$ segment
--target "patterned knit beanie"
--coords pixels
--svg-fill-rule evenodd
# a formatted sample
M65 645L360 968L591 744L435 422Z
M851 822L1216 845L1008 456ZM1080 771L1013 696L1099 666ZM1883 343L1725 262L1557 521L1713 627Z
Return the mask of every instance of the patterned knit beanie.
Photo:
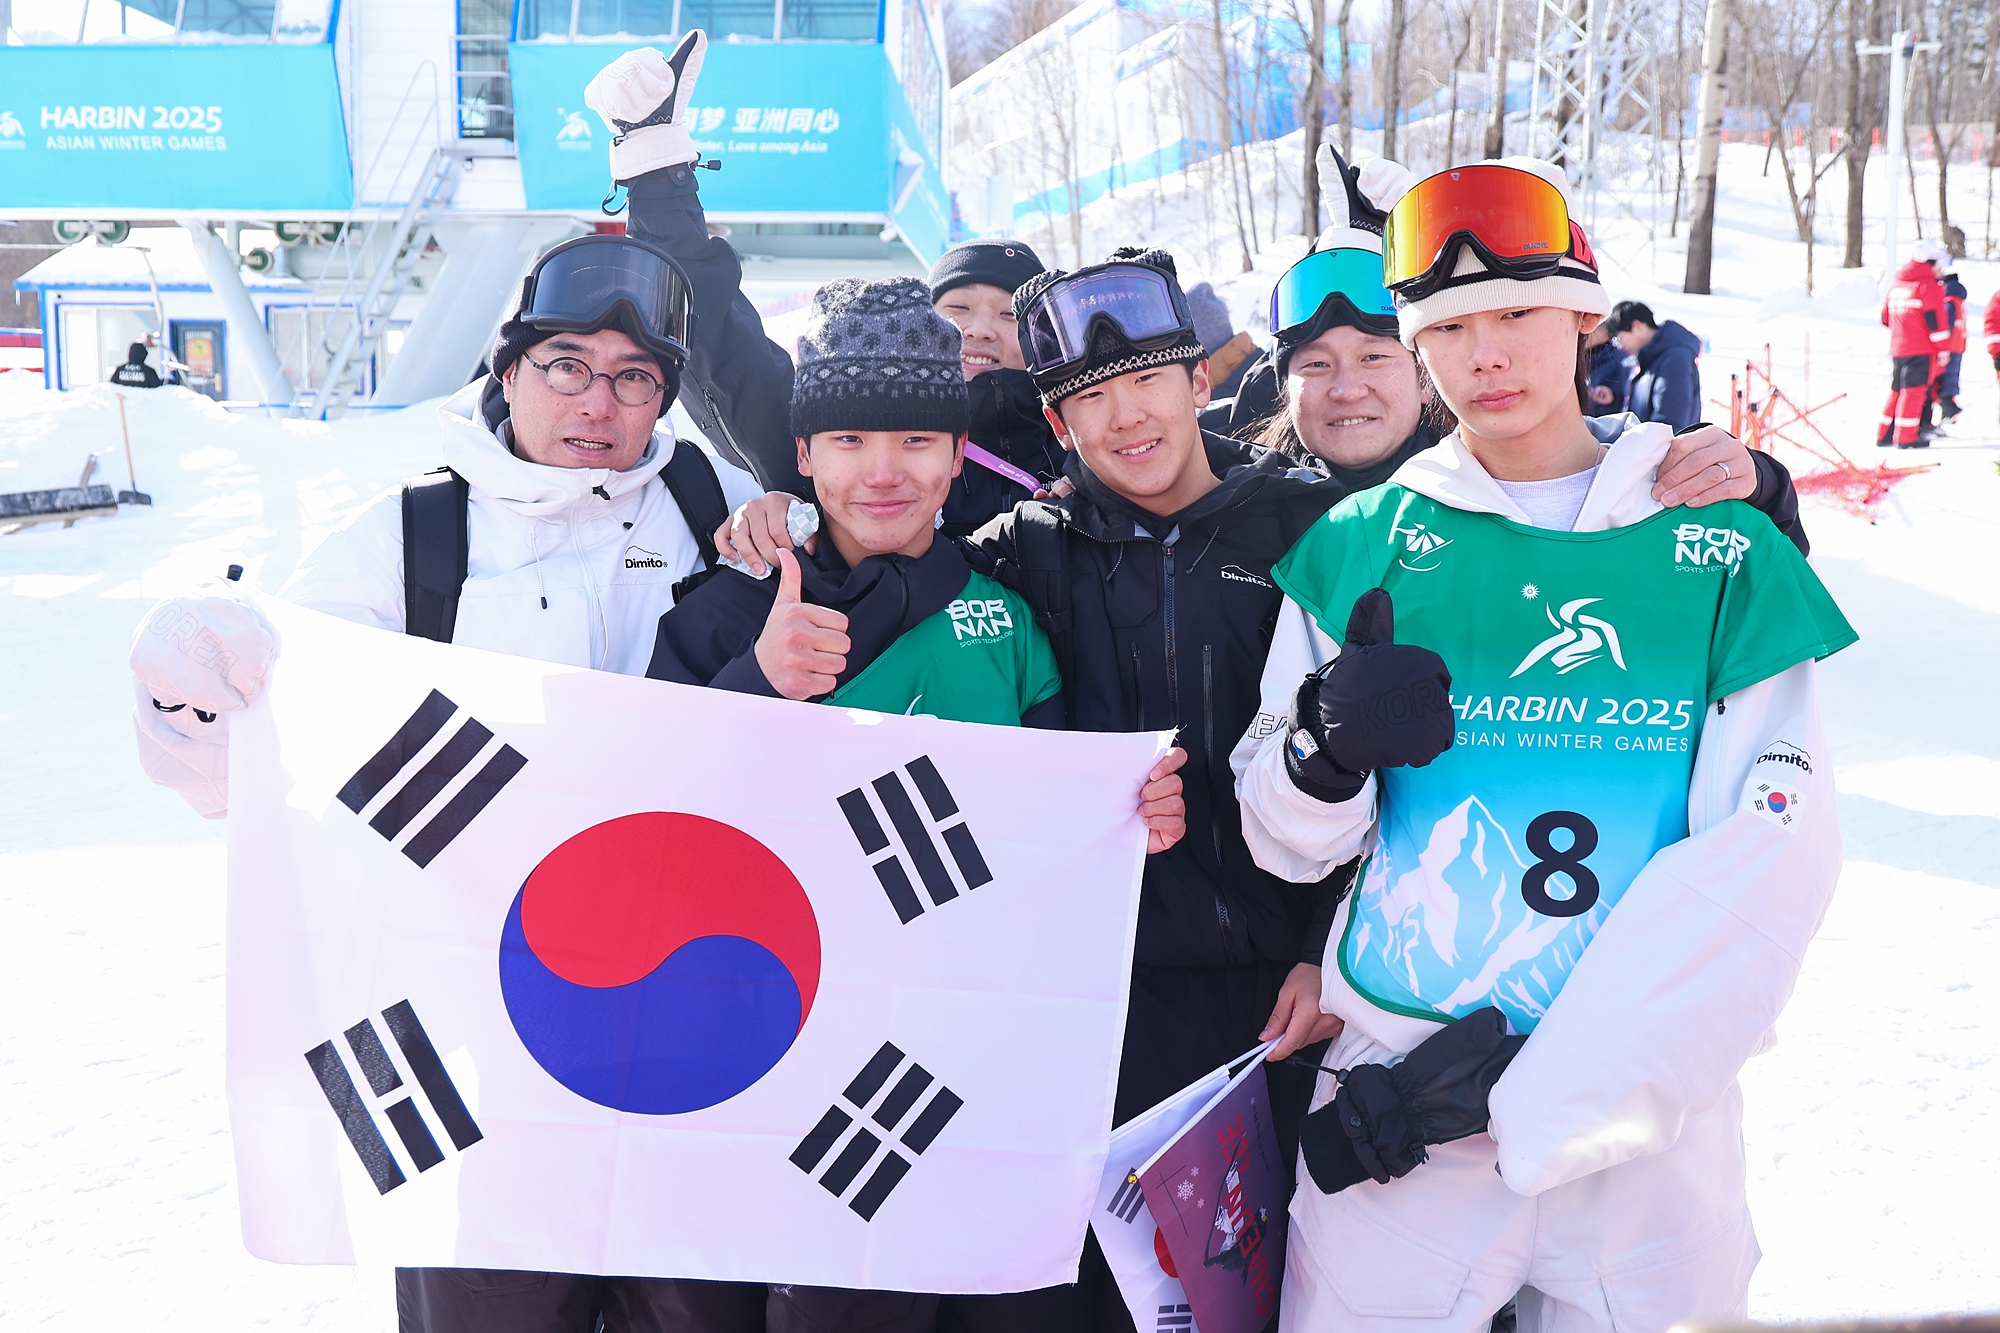
M1108 322L1099 324L1088 349L1083 368L1065 380L1036 375L1035 381L1045 406L1053 410L1063 399L1094 385L1122 375L1173 364L1187 365L1190 370L1207 356L1191 326L1175 343L1152 351L1140 351L1130 346ZM1030 352L1027 313L1035 297L1054 283L1072 275L1056 270L1038 274L1015 291L1014 305L1024 356ZM1124 247L1114 250L1105 262L1143 264L1163 272L1176 291L1180 291L1175 262L1167 250Z
M848 277L825 284L815 295L808 323L800 337L791 411L791 432L800 438L832 430L901 430L946 431L962 436L969 428L969 401L961 365L961 330L934 311L928 285L916 278L902 277L871 283Z

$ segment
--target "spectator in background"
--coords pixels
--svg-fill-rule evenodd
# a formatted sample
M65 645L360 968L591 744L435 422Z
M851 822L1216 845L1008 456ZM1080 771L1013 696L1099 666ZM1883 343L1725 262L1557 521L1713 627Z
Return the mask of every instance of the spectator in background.
M1249 335L1238 331L1228 306L1207 281L1186 290L1186 294L1196 331L1210 362L1212 390L1211 399L1233 396L1250 368L1259 349Z
M1676 321L1659 322L1649 307L1641 302L1627 301L1616 304L1607 322L1613 344L1637 360L1637 375L1631 383L1628 409L1642 421L1668 422L1676 431L1693 424L1701 418L1700 382L1696 360L1701 349L1700 339Z
M1587 363L1585 372L1589 398L1585 412L1594 417L1617 415L1628 410L1633 362L1624 351L1613 344L1607 322L1598 326L1586 338Z
M126 387L149 388L160 387L162 383L161 377L147 362L147 347L142 341L130 344L126 363L117 368L110 377L112 383Z
M1933 395L1941 410L1941 423L1950 423L1962 411L1956 400L1960 390L1960 371L1968 340L1966 311L1967 289L1947 261L1947 271L1940 276L1945 296L1946 324L1949 334L1945 345L1950 357L1942 371L1933 381Z

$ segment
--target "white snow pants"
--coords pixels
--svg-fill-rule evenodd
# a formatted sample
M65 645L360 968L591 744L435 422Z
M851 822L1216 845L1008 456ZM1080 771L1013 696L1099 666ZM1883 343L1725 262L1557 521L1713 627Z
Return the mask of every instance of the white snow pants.
M1369 1180L1329 1197L1315 1188L1301 1162L1291 1215L1280 1333L1485 1333L1492 1316L1519 1292L1519 1333L1662 1333L1682 1319L1744 1321L1750 1277L1760 1257L1745 1199L1740 1092L1735 1085L1716 1107L1688 1118L1675 1145L1529 1198L1511 1192L1497 1173L1495 1140L1485 1135L1431 1148L1428 1162L1383 1186ZM1330 1098L1334 1080L1322 1074L1314 1108Z

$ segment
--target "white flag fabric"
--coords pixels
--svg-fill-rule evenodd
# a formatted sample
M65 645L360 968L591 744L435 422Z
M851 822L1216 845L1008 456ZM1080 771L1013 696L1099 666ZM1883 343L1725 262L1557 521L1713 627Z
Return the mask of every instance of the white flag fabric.
M935 1292L1010 1292L1072 1280L1107 1153L1145 840L1135 798L1164 737L1027 731L876 714L681 687L404 638L260 598L281 645L266 693L230 727L228 1089L247 1247L280 1263L371 1262L776 1282Z

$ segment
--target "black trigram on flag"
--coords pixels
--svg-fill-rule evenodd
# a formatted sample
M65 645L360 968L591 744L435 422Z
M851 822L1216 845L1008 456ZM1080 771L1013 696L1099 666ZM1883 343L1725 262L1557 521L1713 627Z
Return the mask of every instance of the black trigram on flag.
M989 883L993 877L951 793L932 761L924 755L868 784L896 836L886 833L866 790L857 787L838 798L838 803L866 856L873 858L886 850L889 854L873 861L872 867L901 921L907 925L925 910L912 884L905 860L914 868L934 907L958 897L958 886L940 854L932 830L951 857L967 891ZM913 785L931 815L928 823L918 811L908 788Z
M1155 1333L1187 1333L1193 1326L1192 1306L1185 1304L1159 1306Z
M960 1098L892 1044L885 1043L841 1095L847 1107L836 1104L818 1121L789 1159L810 1176L831 1154L832 1162L818 1178L821 1185L846 1203L865 1220L870 1219L911 1168L911 1161L896 1149L896 1143L918 1156L932 1144L964 1103ZM848 1196L849 1188L874 1164L861 1187ZM912 1116L912 1111L928 1092L929 1100Z
M392 843L488 750L494 734L470 715L409 777L402 776L461 710L435 689L383 747L357 770L338 793L338 800L358 815L402 777L369 819L370 826ZM402 846L402 851L420 867L427 867L525 765L526 759L510 746L502 743Z
M1132 1223L1145 1203L1144 1196L1136 1172L1128 1172L1118 1191L1114 1195L1106 1211L1128 1224Z
M444 1160L445 1155L412 1096L406 1094L384 1105L381 1100L405 1087L403 1076L370 1020L363 1020L342 1034L353 1061L368 1084L375 1103L402 1145L405 1160L420 1173ZM304 1057L378 1191L384 1194L404 1183L407 1177L380 1130L368 1100L360 1094L334 1041L329 1040L307 1052ZM430 1105L434 1118L460 1153L483 1138L407 999L382 1011L381 1017L402 1057L405 1067Z

